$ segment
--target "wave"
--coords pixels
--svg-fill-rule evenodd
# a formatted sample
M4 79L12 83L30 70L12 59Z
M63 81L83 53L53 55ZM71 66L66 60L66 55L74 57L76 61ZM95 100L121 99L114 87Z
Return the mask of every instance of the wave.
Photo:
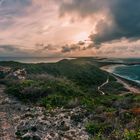
M140 68L140 65L126 66L128 65L120 65L116 64L118 65L110 65L102 67L101 69L113 74L121 78L134 82L138 84L140 84L139 76L140 78L140 76L133 72L134 73L130 72L132 73L128 73L127 71L128 75L125 74L127 73L123 74L122 72L122 74L119 72L121 68L126 68L127 69L128 68L129 70L129 67L135 67L139 66Z
M135 80L131 78L128 76L123 76L119 74L117 74L113 72L112 74L113 74L121 78L134 82L138 84L140 84L140 80Z

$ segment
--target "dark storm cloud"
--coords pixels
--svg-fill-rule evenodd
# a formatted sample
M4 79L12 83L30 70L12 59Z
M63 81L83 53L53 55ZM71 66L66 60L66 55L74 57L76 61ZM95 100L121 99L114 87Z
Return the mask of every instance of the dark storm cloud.
M136 40L140 38L140 0L134 0L136 1L128 0L106 0L102 1L96 0L87 0L89 1L83 0L72 0L74 1L68 3L64 2L62 4L60 12L61 14L62 15L74 13L80 14L78 15L82 17L93 15L91 14L96 14L101 12L104 13L104 11L107 11L109 19L108 20L112 20L112 24L109 24L107 20L103 20L99 21L96 27L97 33L90 36L91 40L96 44L100 44L102 43L120 39L124 37L130 39Z
M73 44L71 45L67 45L63 46L61 51L62 53L66 53L79 50L80 51L81 50L79 45L77 44Z
M100 44L100 43L115 40L120 39L123 37L127 38L131 40L136 40L140 38L140 2L139 0L136 0L135 2L131 0L116 0L118 1L114 2L110 8L111 14L112 12L113 20L114 24L113 27L112 27L105 22L99 22L99 23L96 28L97 28L98 33L95 35L91 35L91 39L95 41L95 43Z
M79 41L78 43L69 45L67 43L64 47L63 45L61 51L63 53L67 53L77 51L81 51L93 48L93 44L92 43L87 46L85 43L86 42Z
M85 42L81 41L80 42L79 40L78 45L85 45Z
M71 52L71 49L67 46L63 46L61 51L62 53L66 53Z

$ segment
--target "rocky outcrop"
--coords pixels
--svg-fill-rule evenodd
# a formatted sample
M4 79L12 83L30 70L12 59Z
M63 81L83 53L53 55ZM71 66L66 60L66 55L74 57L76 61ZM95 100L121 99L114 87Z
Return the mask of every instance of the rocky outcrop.
M46 109L39 107L35 107L37 108L30 108L25 114L21 116L21 122L17 125L16 129L16 133L17 137L22 138L29 136L32 137L39 137L44 140L64 140L62 139L69 140L87 140L89 139L89 135L88 134L85 130L85 124L87 120L85 116L87 112L79 107L72 109L67 109L59 108L49 111L44 110Z
M8 78L21 80L25 80L27 75L27 73L25 69L17 69L16 71L10 72L7 76Z
M0 85L0 116L1 114L0 122L0 126L2 126L0 130L0 138L8 140L17 140L15 139L30 140L88 140L90 136L89 135L85 130L85 123L87 122L87 118L88 114L86 110L79 107L78 107L71 109L58 108L51 110L47 110L43 107L32 106L28 105L24 105L13 97L11 97L4 93L4 87Z

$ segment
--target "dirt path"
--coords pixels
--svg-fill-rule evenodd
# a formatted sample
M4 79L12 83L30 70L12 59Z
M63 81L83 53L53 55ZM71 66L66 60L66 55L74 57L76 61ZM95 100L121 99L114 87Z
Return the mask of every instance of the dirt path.
M17 101L12 97L12 98L8 96L8 95L4 93L4 88L6 88L2 85L0 85L0 140L16 140L15 133L15 126L17 125L18 119L22 113L22 110L23 106Z
M131 92L135 94L140 94L140 88L138 88L134 86L133 86L127 82L126 82L120 78L116 76L114 76L116 75L112 73L113 70L111 69L116 69L114 68L118 67L118 65L114 65L110 66L107 66L101 67L101 70L106 71L112 75L119 83L123 84L125 88L129 90ZM126 92L126 94L127 94L127 93Z
M119 78L115 77L119 83L123 84L125 88L129 90L131 92L136 94L140 94L140 89L131 85L128 83L124 81Z
M103 84L98 87L98 91L103 95L105 95L105 92L104 92L100 89L107 84L109 83L109 78L107 78L107 79Z

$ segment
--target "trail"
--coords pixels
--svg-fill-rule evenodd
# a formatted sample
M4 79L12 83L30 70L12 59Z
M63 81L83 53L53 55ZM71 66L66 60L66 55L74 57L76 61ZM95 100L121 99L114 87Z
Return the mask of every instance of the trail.
M128 83L124 81L119 78L118 78L115 76L114 76L119 83L123 84L123 86L131 92L136 94L140 94L140 89L136 87L135 87Z
M109 65L101 67L101 70L106 71L109 73L120 83L127 89L130 91L128 92L131 92L135 94L140 94L140 88L134 86L123 80L116 75L112 72L113 70L111 69L116 69L114 68L118 66L119 65L115 66L117 65L107 66Z
M109 77L107 77L107 79L102 85L98 86L98 91L103 95L105 95L105 92L100 89L105 86L105 85L109 83Z

